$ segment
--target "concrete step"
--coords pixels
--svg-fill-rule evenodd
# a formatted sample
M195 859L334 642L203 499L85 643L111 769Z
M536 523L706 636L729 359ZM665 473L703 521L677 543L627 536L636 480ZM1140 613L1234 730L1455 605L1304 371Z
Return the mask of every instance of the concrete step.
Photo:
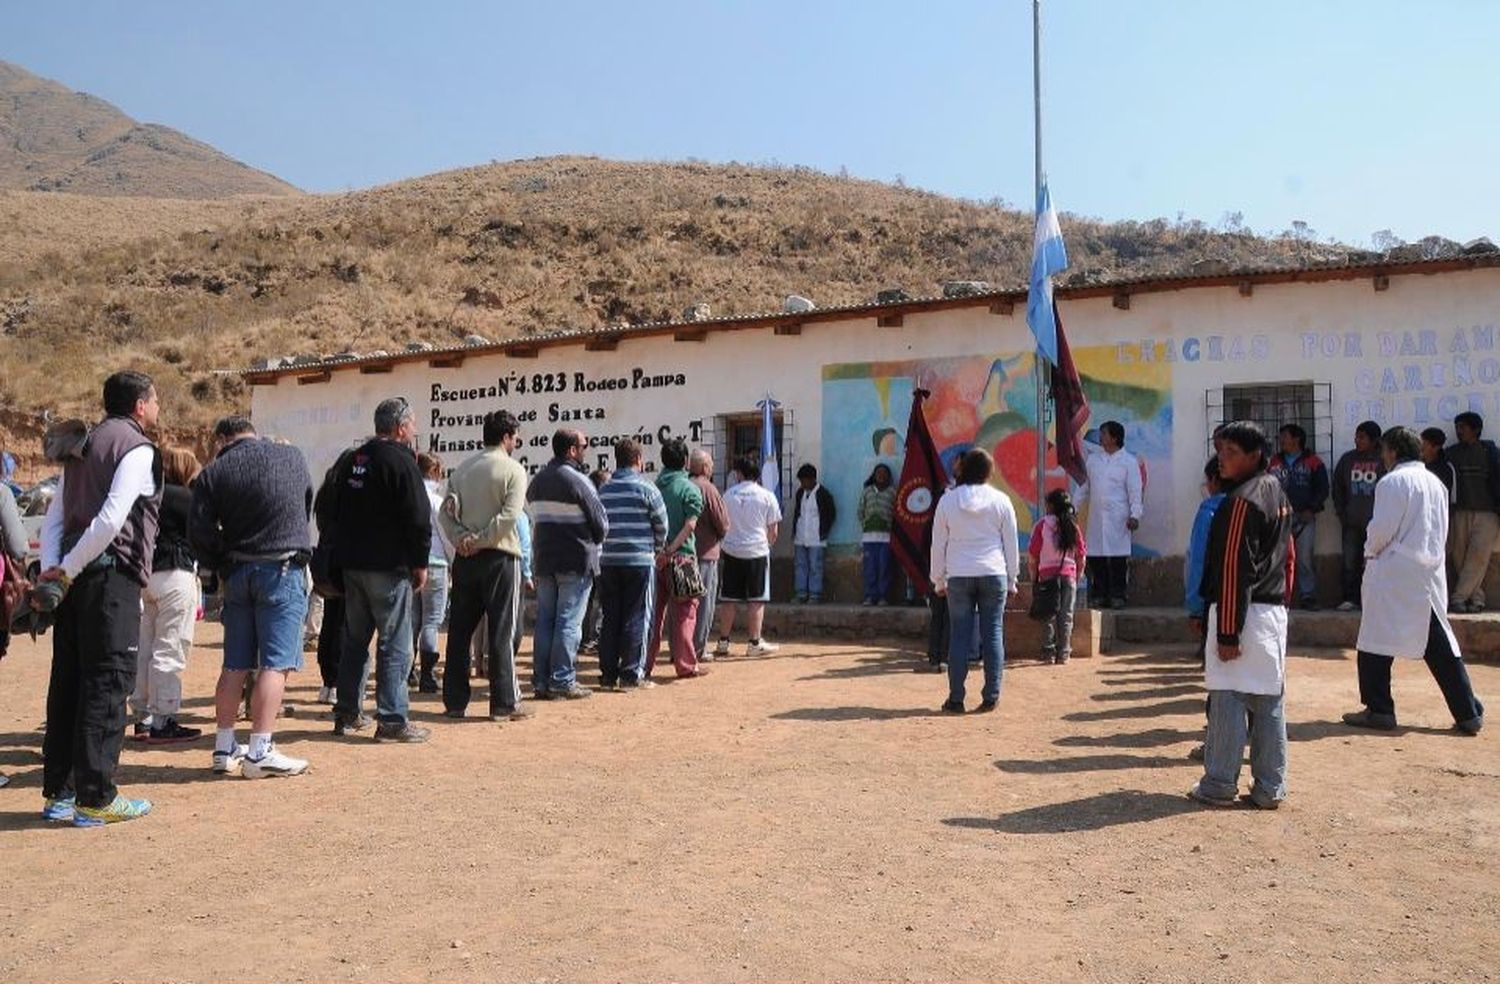
M1157 644L1196 643L1197 639L1181 609L1165 608L1129 608L1103 613L1102 640L1104 651L1111 652ZM1315 611L1297 611L1291 613L1288 632L1291 647L1354 649L1360 624L1360 612ZM1464 659L1469 662L1500 663L1500 613L1450 616Z
M856 641L884 638L917 640L925 650L929 620L928 608L922 606L869 606L829 603L810 605L775 603L766 605L764 628L765 634L774 639L823 638ZM1023 608L1007 608L1004 621L1006 657L1027 658L1040 654L1042 645L1042 624L1030 619ZM1081 609L1076 612L1072 637L1072 654L1076 657L1092 657L1101 651L1103 613Z

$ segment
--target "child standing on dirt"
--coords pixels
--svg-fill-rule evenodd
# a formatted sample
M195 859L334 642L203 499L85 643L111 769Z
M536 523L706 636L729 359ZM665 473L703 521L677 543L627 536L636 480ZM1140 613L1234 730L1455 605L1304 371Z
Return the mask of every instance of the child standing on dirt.
M1044 624L1043 663L1066 664L1071 656L1071 634L1073 626L1078 574L1085 566L1086 544L1083 532L1078 526L1076 512L1070 496L1065 490L1055 489L1046 496L1048 512L1034 530L1028 547L1037 583L1054 578L1058 579L1058 603L1055 615Z

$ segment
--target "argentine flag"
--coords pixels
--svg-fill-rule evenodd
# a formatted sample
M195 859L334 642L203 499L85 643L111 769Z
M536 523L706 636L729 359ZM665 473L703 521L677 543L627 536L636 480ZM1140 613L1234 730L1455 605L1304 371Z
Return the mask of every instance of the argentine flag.
M1034 254L1028 293L1027 310L1027 321L1036 340L1038 351L1052 364L1057 365L1058 357L1052 276L1068 267L1068 261L1057 215L1052 205L1045 177L1038 194L1036 213L1037 217L1034 239Z
M776 448L773 411L779 404L768 395L765 400L761 401L760 405L763 411L761 451L761 469L760 484L774 494L779 502L781 498L779 485L780 469Z

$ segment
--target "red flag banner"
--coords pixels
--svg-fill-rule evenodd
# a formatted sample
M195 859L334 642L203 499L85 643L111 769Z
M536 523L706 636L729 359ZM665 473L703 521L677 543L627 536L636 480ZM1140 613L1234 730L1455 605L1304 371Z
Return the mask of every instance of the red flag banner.
M1058 464L1076 483L1085 483L1087 475L1082 439L1090 412L1090 407L1066 339L1059 311L1054 309L1056 314L1058 361L1052 368L1050 382L1054 404L1056 457Z
M922 402L931 395L929 391L917 387L913 393L913 401L905 441L905 459L898 484L891 538L893 555L919 593L926 595L931 591L929 580L932 522L937 502L947 487L947 474L926 423Z

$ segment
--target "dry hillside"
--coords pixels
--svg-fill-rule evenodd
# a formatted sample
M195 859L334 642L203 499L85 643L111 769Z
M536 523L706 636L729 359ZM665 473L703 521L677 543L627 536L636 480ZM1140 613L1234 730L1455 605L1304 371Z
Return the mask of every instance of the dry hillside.
M290 184L240 162L167 126L139 123L105 101L32 74L14 64L0 61L0 190L63 191L86 195L185 198L216 198L233 195L285 195L297 192Z
M417 339L444 345L474 333L494 340L552 329L665 319L702 300L718 315L773 310L787 293L804 293L823 305L866 301L887 286L927 295L950 279L982 279L1006 286L1024 283L1031 247L1031 216L1015 210L799 169L731 165L626 163L580 158L553 158L476 167L349 194L213 203L163 202L144 219L138 202L31 194L0 198L0 250L0 346L7 371L0 383L0 405L24 416L44 407L73 411L92 406L101 376L118 365L137 365L161 378L167 420L192 428L246 399L239 380L211 374L265 356L392 348ZM1271 239L1209 230L1197 223L1110 223L1063 217L1073 266L1065 280L1092 281L1217 264L1241 267L1330 258L1344 251L1288 237Z

